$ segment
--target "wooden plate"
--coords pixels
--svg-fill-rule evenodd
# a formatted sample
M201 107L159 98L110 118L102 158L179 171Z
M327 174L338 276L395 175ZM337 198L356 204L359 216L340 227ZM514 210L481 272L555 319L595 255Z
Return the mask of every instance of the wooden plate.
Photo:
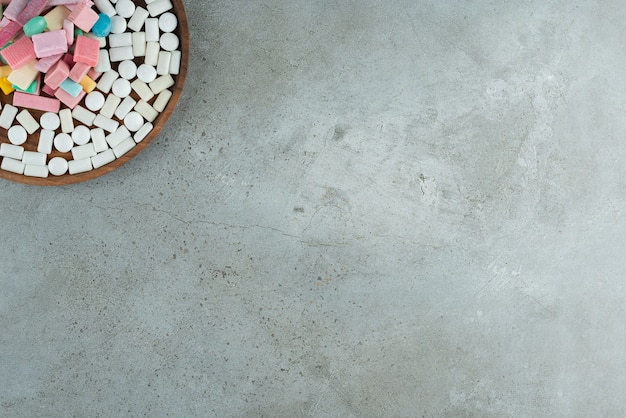
M0 177L8 180L32 185L49 186L65 185L90 180L103 175L112 171L129 161L149 145L152 140L157 136L173 112L176 106L183 89L187 70L189 49L189 37L187 20L182 0L171 0L174 7L170 12L175 14L178 19L178 26L174 32L179 37L180 43L179 49L181 53L181 65L179 74L172 76L176 82L170 89L173 94L164 111L159 114L153 123L154 127L145 139L137 144L126 154L110 163L99 168L83 173L71 175L54 176L51 174L46 178L31 177L10 172L0 169ZM28 136L26 143L22 145L26 151L36 151L39 139L39 130L33 134ZM59 156L69 161L72 157L71 152L62 153L54 149L47 159ZM0 92L0 101L3 106L7 103L11 104L13 93L7 96ZM6 129L0 128L0 143L9 143ZM28 109L38 122L43 112ZM144 0L135 0L134 3L138 6L146 7ZM143 58L139 58L134 60L139 65L143 63ZM133 90L132 97L136 100L140 100ZM113 70L117 68L117 63L112 63ZM81 124L74 120L75 125ZM61 133L59 128L56 133ZM154 101L154 97L150 102Z

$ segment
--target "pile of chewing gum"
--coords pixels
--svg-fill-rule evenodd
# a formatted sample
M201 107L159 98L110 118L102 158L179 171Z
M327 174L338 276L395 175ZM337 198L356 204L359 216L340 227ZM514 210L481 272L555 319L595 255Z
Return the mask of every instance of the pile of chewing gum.
M88 172L110 163L124 155L144 139L154 128L153 122L169 103L181 66L180 38L175 33L179 23L171 0L146 0L139 5L133 0L12 0L4 7L0 28L0 90L7 96L0 112L0 131L4 129L9 142L0 144L0 170L41 178ZM27 141L36 145L25 148Z

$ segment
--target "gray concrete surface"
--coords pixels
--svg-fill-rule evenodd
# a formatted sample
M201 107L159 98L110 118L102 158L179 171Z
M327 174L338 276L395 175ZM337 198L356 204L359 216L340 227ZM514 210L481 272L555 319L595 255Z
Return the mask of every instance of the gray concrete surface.
M131 163L98 180L65 188L36 188L1 181L0 314L0 416L7 417L261 417L613 417L626 415L625 295L626 111L626 5L617 1L377 1L245 0L187 2L193 44L187 87L178 110L157 140Z

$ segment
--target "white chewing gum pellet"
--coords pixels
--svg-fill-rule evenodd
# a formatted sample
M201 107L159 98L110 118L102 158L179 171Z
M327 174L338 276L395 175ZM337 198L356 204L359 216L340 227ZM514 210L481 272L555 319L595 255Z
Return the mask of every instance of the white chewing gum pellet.
M140 31L149 15L149 12L145 9L139 6L135 10L133 14L128 22L127 27L135 32Z
M106 117L101 114L100 114L98 115L97 115L94 121L94 125L101 128L110 133L115 132L119 125L119 122L116 121L112 119Z
M98 62L94 68L95 71L101 73L106 73L106 72L111 70L112 69L108 50L106 49L100 49L99 51L99 55Z
M172 96L172 92L169 90L163 90L158 96L156 100L154 102L152 106L159 112L163 112L169 101Z
M142 64L138 67L137 72L137 78L146 83L147 83L151 82L155 80L157 76L156 70L153 66L145 65L147 64Z
M114 81L119 78L119 74L114 70L111 70L104 73L100 78L96 86L99 90L103 92L108 94L110 91Z
M132 46L123 46L119 47L109 48L109 57L111 62L120 62L126 60L133 60L134 58Z
M7 143L2 143L0 146L0 156L10 158L17 160L21 160L24 152L24 147Z
M121 99L127 97L131 94L132 88L131 90L130 82L126 79L122 78L118 78L114 83L111 90L113 94Z
M132 47L134 57L144 57L146 52L146 36L145 32L133 32L132 35L133 46Z
M48 168L51 174L58 176L64 175L68 169L68 161L61 157L53 157L48 163Z
M159 77L149 84L150 88L154 94L158 94L163 90L167 89L175 84L174 80L171 75L167 74Z
M145 20L145 34L146 42L158 42L160 38L160 35L158 23L158 18L149 18Z
M130 18L134 12L135 8L136 8L135 4L133 0L118 0L115 7L117 14L125 18Z
M74 144L81 146L86 144L90 141L91 137L89 128L83 125L79 125L74 130L71 135Z
M72 156L74 160L81 160L87 158L91 158L97 154L94 147L93 143L86 143L88 144L78 146L74 146L71 151L72 152Z
M147 102L155 95L150 87L145 83L138 79L131 82L131 87L139 96L143 100Z
M118 119L122 119L133 109L136 104L136 102L131 96L127 96L119 105L115 111L115 115Z
M41 115L40 120L40 124L42 129L54 131L59 128L60 124L60 120L57 113L50 112L46 112Z
M158 42L147 42L146 47L146 51L144 59L144 64L152 66L156 66L158 62L158 54L160 51L160 46Z
M114 48L128 46L132 46L132 35L128 32L118 34L113 34L109 35L109 47Z
M14 125L7 131L7 136L11 144L16 145L21 145L25 143L27 139L28 134L25 128L20 125Z
M164 51L160 51L158 55L158 59L156 69L157 74L160 75L170 74L170 69L171 59L172 55L171 52Z
M181 59L181 51L177 50L171 52L171 57L169 73L173 75L176 75L180 73Z
M40 126L36 119L32 116L28 110L24 109L16 116L17 121L20 123L29 134L32 134L38 130Z
M152 3L157 0L145 0L145 3L148 4Z
M101 167L112 162L116 159L115 155L112 149L108 149L99 153L95 156L91 157L92 165L94 169L100 168Z
M105 102L105 97L101 92L97 91L92 91L86 95L84 100L87 108L92 111L99 111L103 106Z
M23 174L26 176L43 178L47 178L49 173L48 167L44 164L45 165L25 165Z
M47 154L38 152L30 151L25 151L22 158L22 162L26 165L46 165Z
M53 143L55 132L47 129L41 129L39 136L39 140L38 144L37 151L41 153L50 154L52 151Z
M159 15L172 9L173 6L170 0L157 0L152 2L146 6L149 13L151 17L159 16Z
M5 129L9 129L12 125L18 112L18 108L13 106L9 104L5 104L0 115L0 127Z
M127 22L125 18L124 18L120 16L116 15L111 17L111 33L116 34L125 32L127 28Z
M115 132L111 134L106 137L106 141L111 148L114 148L126 139L131 137L131 134L127 128L122 124Z
M72 110L72 114L73 118L82 123L88 126L91 126L96 116L96 114L88 110L80 105L76 105L74 109Z
M156 118L158 116L159 112L146 102L142 100L140 100L133 109L138 112L145 119L149 122L153 122Z
M24 170L24 165L21 161L6 157L2 159L2 163L0 165L0 169L18 174L23 174Z
M113 94L107 95L107 97L103 106L100 111L100 114L108 118L112 118L116 110L120 103L121 99Z
M109 0L93 0L94 3L97 8L101 13L105 14L110 17L112 17L117 14L114 7L113 6Z
M161 31L166 33L173 32L177 28L178 22L176 15L170 12L167 12L162 14L159 18L159 27Z
M71 133L74 129L74 125L72 116L71 111L70 109L62 109L59 113L60 120L61 124L61 131L64 133Z
M116 158L119 158L125 154L133 148L136 144L132 138L128 138L116 146L113 150L114 154L115 154Z
M54 147L60 152L65 153L70 151L74 145L72 138L68 133L62 133L55 136L54 141Z
M108 149L109 147L106 141L105 133L102 128L96 128L91 130L91 135L92 141L94 145L94 150L98 153L102 152Z
M153 127L152 123L148 122L147 122L134 134L133 138L136 143L140 142L152 131Z
M71 160L68 162L69 174L77 174L85 172L92 170L91 158L86 158L79 160Z
M161 35L160 40L159 42L162 49L166 51L171 51L176 50L179 46L180 42L178 36L172 33L165 33Z
M134 61L126 60L119 63L117 71L121 78L128 80L131 80L135 78L137 74L137 66Z
M145 121L143 117L139 113L135 111L130 111L124 119L124 125L132 132L136 132L144 125Z

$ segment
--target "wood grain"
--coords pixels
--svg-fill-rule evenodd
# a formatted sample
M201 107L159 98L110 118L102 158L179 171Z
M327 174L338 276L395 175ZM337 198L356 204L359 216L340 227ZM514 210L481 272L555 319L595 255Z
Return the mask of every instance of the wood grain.
M154 128L144 140L139 143L125 155L102 167L80 174L57 176L50 175L46 178L31 177L0 170L0 178L25 184L43 186L53 186L66 185L90 180L113 171L133 158L147 147L158 135L175 109L184 87L188 63L189 45L189 36L187 20L182 0L172 0L175 9L170 11L178 17L178 26L175 32L180 40L181 60L181 67L178 75L174 75L175 85L170 88L172 96L166 108L158 116L153 123ZM22 146L28 151L36 151L40 131L28 136L28 141ZM71 152L63 153L54 150L48 157L48 162L52 157L61 156L68 160L72 159ZM0 143L8 143L7 130L0 128ZM12 94L7 96L0 92L0 103L12 103ZM28 109L30 113L38 120L43 112ZM134 3L145 8L145 2L141 0ZM138 66L143 62L143 58L139 58L135 60ZM134 99L139 100L135 92L131 92Z

